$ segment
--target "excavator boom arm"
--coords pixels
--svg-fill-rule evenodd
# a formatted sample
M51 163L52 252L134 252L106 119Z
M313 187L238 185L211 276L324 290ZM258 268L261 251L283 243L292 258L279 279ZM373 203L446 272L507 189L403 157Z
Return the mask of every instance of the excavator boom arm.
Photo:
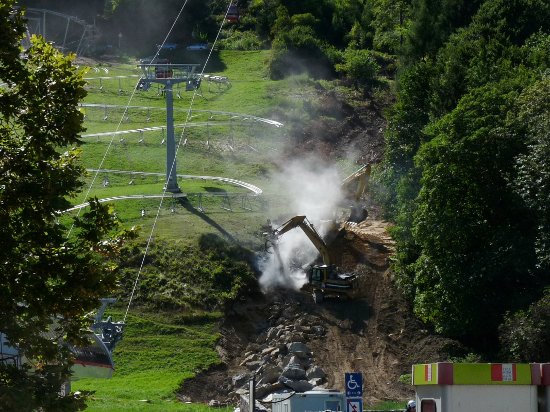
M370 179L371 171L371 164L366 164L342 181L342 188L348 191L352 196L354 201L358 201L364 193L367 187L368 181Z
M278 228L273 231L273 235L276 237L280 237L285 233L299 226L308 238L318 250L322 258L324 264L329 265L331 264L330 257L327 246L321 237L310 222L307 220L306 216L300 215L290 219Z

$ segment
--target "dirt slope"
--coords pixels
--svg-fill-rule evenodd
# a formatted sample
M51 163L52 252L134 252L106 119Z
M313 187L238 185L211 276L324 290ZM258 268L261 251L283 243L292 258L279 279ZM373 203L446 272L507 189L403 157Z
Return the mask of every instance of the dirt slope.
M370 403L377 400L404 400L413 394L411 386L399 382L399 375L410 373L411 363L445 360L449 354L460 349L455 342L428 333L418 321L411 315L409 306L392 284L389 258L393 250L393 242L386 233L387 223L368 219L357 225L349 226L337 237L332 246L341 250L343 269L354 269L359 273L360 285L360 298L347 301L326 301L321 305L315 304L310 296L300 292L282 291L243 302L235 306L221 327L222 336L218 349L224 363L222 367L202 374L193 380L186 381L181 389L181 397L195 402L215 399L222 402L233 402L236 398L231 379L246 371L242 365L245 353L258 349L261 336L271 325L283 323L297 330L304 329L305 325L323 325L325 334L310 337L307 344L312 351L315 362L327 373L326 388L344 389L344 372L357 371L363 372L364 386L364 400Z

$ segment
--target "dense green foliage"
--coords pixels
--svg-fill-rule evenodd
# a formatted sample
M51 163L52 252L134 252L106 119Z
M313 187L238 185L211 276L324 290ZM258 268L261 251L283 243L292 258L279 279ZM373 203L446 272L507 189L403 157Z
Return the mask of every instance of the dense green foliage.
M79 138L83 117L76 104L85 94L82 73L76 70L69 57L63 56L42 39L33 38L31 47L22 55L19 45L24 29L20 14L12 9L13 1L0 3L0 127L0 174L2 178L0 189L0 251L2 264L0 270L0 330L14 347L29 360L20 369L7 362L0 363L0 409L25 411L36 410L73 410L82 406L82 400L60 396L59 390L70 374L71 354L63 343L86 343L85 331L91 320L85 315L97 307L99 298L114 290L116 283L116 267L113 260L123 239L130 233L118 232L116 222L105 207L93 201L89 211L72 221L74 228L70 236L70 227L63 225L58 218L59 212L70 205L67 198L73 197L81 187L83 170L77 163Z
M336 70L342 73L353 81L357 90L359 85L364 85L368 84L374 80L380 68L373 56L372 52L368 50L346 49L346 50L343 56L343 62L339 64L336 64Z
M253 257L248 251L236 245L233 245L213 234L206 234L201 237L197 246L172 245L160 240L153 244L147 254L140 276L139 286L134 303L138 305L146 305L150 307L175 310L189 310L202 309L206 310L223 309L242 296L250 295L256 286L255 276L250 269ZM123 290L123 301L128 301L129 294L143 261L143 247L136 246L123 251L122 257L125 262Z
M397 222L393 233L398 243L395 265L399 283L414 303L414 309L421 319L433 324L437 330L486 348L495 342L498 326L506 312L525 308L540 297L542 287L549 284L547 207L548 203L548 81L545 73L550 63L548 55L541 52L548 47L550 6L544 1L514 1L489 0L482 2L413 2L411 12L412 22L403 51L402 68L398 82L398 101L392 111L388 130L386 158L380 176L390 190L384 195L388 213ZM510 314L507 327L518 319ZM529 317L533 310L517 316ZM500 339L507 346L511 339Z
M336 74L335 65L342 62L341 50L348 48L364 53L369 49L394 55L403 47L411 13L410 0L389 1L385 0L243 0L236 2L225 0L187 0L182 14L175 20L182 7L182 2L175 0L166 0L154 2L143 0L94 0L85 5L71 6L47 4L48 8L75 14L90 21L94 20L103 34L96 50L105 50L105 46L109 45L111 52L149 54L156 52L156 46L164 41L173 42L182 47L198 42L212 42L216 38L226 12L230 3L238 3L240 18L236 24L224 23L220 34L218 48L237 50L257 50L261 48L272 48L269 66L271 77L275 79L298 73L308 73L318 78L333 78ZM45 7L43 0L22 0L23 4L33 7ZM170 35L165 38L170 27Z
M547 289L543 297L539 300L530 305L528 309L519 311L512 314L508 313L505 317L505 319L499 330L500 340L505 352L504 356L515 361L524 362L528 362L534 359L547 359L550 355L550 347L548 343L550 340L550 290Z

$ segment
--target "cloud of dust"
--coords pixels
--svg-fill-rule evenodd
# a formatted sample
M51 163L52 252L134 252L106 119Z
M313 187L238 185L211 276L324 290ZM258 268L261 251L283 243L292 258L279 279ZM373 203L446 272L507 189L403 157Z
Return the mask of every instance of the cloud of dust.
M311 158L296 160L284 164L279 172L272 176L272 180L277 191L287 203L284 217L280 221L272 222L274 228L278 227L291 217L304 214L322 237L328 224L323 225L323 221L327 222L332 219L339 203L342 201L341 178L336 167L318 158ZM267 291L275 287L284 287L297 290L301 288L307 281L306 267L319 255L317 250L300 228L295 228L281 236L277 245L278 252L272 247L266 259L259 264L262 274L258 280L263 291Z

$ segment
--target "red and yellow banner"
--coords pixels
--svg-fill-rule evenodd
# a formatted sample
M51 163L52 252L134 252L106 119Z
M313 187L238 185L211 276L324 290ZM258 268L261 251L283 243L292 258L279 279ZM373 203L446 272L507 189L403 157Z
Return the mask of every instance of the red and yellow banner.
M536 385L540 384L540 364L492 363L459 363L455 364L447 362L437 363L413 365L412 375L413 381L413 385Z

